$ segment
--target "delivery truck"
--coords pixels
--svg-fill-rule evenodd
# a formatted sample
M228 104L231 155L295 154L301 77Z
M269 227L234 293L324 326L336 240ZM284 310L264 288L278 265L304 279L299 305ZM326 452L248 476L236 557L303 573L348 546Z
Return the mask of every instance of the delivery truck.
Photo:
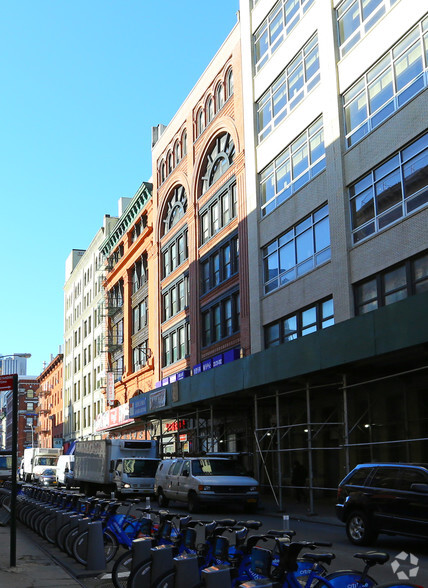
M23 471L22 475L25 482L37 482L45 469L52 469L55 471L59 455L63 454L61 448L48 448L30 447L24 449L23 467Z
M159 462L157 441L150 440L102 439L104 440L97 440L77 441L75 446L74 475L74 485L79 487L87 496L94 496L98 490L108 493L113 492L118 499L131 495L140 495L149 496L154 494L154 481L156 469Z

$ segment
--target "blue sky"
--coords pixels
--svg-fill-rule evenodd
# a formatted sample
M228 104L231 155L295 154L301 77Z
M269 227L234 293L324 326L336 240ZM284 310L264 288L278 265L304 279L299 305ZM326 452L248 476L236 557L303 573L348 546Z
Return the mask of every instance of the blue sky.
M117 202L120 197L132 197L141 183L151 177L151 126L169 122L235 24L239 0L218 0L213 4L200 0L67 0L14 0L2 3L0 26L0 219L1 270L0 275L0 354L30 352L27 374L38 375L63 343L63 289L65 278L65 260L72 249L86 249L101 226L104 214L117 215Z

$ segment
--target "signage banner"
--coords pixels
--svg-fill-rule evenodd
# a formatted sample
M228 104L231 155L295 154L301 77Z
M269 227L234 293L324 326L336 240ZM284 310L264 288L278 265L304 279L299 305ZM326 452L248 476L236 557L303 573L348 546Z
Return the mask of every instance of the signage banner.
M115 397L114 382L114 372L107 372L107 379L106 398L107 402L110 406L114 404Z
M161 390L154 392L150 395L150 401L149 399L150 407L150 411L153 411L163 407L166 405L166 389L161 389Z
M134 397L130 400L129 405L129 414L131 418L134 418L143 415L147 413L147 398L146 394L141 394Z

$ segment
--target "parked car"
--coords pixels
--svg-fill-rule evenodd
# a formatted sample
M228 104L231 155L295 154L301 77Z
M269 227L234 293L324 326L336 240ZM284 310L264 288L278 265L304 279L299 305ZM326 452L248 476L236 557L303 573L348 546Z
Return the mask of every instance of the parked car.
M346 532L350 541L357 545L367 545L374 541L379 533L392 534L400 534L415 537L428 538L428 465L393 463L368 463L358 465L340 482L337 495L336 512L338 518L346 524Z
M155 492L160 506L166 507L170 499L187 503L189 512L196 513L201 505L231 503L244 505L247 510L253 511L257 508L259 495L258 482L253 478L249 476L236 460L226 458L206 457L194 457L190 458L180 458L166 459L160 462L157 469L155 479Z
M52 486L57 484L56 472L54 469L46 468L42 473L38 475L37 480L38 483L45 486Z

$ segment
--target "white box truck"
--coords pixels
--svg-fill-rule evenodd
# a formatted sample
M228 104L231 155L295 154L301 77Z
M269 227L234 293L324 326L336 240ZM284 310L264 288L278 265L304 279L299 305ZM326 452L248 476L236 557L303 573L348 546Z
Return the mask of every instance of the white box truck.
M151 440L141 440L104 439L100 440L77 441L75 446L74 475L74 485L79 487L88 496L95 495L98 490L109 493L114 492L117 498L129 495L153 495L155 474L159 462L157 441Z
M32 447L24 449L23 470L23 480L26 482L33 482L38 480L43 473L45 469L53 469L55 472L58 459L62 452L62 448L39 448Z

